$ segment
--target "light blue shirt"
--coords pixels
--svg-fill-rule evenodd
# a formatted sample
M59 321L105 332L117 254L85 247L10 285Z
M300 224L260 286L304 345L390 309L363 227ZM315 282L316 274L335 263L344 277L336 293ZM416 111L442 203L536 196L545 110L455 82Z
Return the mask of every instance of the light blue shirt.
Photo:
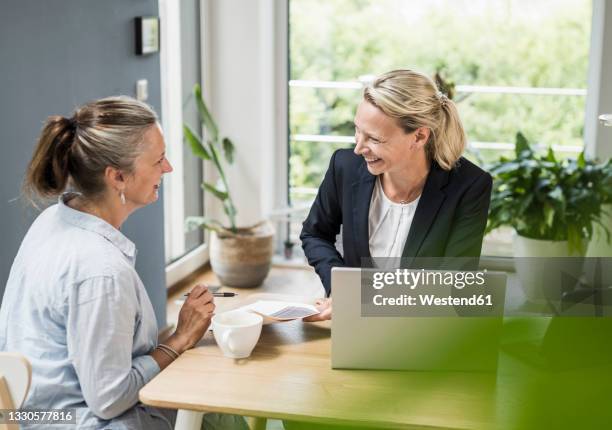
M24 408L77 408L78 428L106 428L117 420L110 421L132 408L138 401L138 391L160 371L158 364L149 354L157 344L158 330L152 304L134 267L136 252L135 245L119 231L100 218L72 209L63 202L72 196L65 193L58 202L41 213L27 232L12 266L0 310L0 350L22 353L31 361L33 371L32 382Z

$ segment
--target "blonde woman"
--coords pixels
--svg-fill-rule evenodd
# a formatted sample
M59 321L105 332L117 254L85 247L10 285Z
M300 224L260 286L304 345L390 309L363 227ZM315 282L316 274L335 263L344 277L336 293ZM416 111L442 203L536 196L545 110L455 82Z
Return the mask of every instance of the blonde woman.
M11 269L0 311L0 350L20 352L31 361L33 372L32 382L24 408L76 409L76 429L173 429L175 411L157 409L138 404L138 391L182 353L196 344L208 328L215 307L212 296L205 286L194 287L180 312L176 331L162 345L157 342L158 330L151 302L135 269L136 247L119 229L133 211L157 201L161 179L173 170L165 155L165 144L156 114L148 105L126 97L113 97L92 102L77 109L71 117L53 116L45 124L27 172L25 185L28 192L44 197L56 197L59 201L45 210L37 217L24 238ZM226 416L214 424L233 419Z
M361 267L361 258L378 257L479 257L486 223L492 185L492 176L461 156L467 141L455 104L438 90L434 82L423 74L410 70L396 70L381 75L365 90L354 120L356 145L353 151L344 148L335 152L302 230L301 238L306 257L318 274L328 296L331 292L331 268L335 266ZM331 319L331 298L319 301L320 314L309 320ZM334 245L341 226L343 256Z

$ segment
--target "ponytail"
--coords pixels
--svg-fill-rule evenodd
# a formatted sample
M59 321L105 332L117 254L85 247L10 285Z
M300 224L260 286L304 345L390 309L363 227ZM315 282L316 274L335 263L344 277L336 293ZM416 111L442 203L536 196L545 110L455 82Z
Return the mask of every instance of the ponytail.
M440 97L440 108L441 112L439 126L432 130L432 135L428 144L431 157L437 162L439 166L446 170L453 168L465 149L466 143L466 137L464 129L460 119L458 111L454 102L443 95Z
M28 166L24 185L24 189L29 196L38 195L42 197L52 197L61 194L66 188L69 177L71 148L75 137L75 121L59 116L51 116L47 120L40 135L32 158Z
M76 109L72 117L53 116L48 118L44 126L27 170L24 186L24 193L36 207L34 196L46 198L54 197L65 191L68 185L88 199L94 199L107 192L104 177L105 170L109 166L129 174L133 172L136 159L143 149L143 138L147 129L157 123L157 116L150 106L129 97L120 96L95 100Z

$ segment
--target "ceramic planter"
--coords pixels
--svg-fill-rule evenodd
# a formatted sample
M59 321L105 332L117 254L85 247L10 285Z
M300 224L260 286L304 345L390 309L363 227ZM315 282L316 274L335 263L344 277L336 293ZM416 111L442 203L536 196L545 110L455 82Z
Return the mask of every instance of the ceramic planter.
M268 222L263 222L249 228L239 228L237 234L228 235L211 232L210 255L210 261L212 269L219 279L222 285L245 288L260 286L270 270L272 257L274 249L274 231L272 225Z
M513 237L513 247L516 272L521 284L523 291L528 299L533 302L541 302L547 300L559 301L561 297L563 283L572 278L578 279L582 273L583 259L579 258L561 258L565 257L583 257L580 253L569 253L567 241L554 241L533 239L521 236L515 233Z

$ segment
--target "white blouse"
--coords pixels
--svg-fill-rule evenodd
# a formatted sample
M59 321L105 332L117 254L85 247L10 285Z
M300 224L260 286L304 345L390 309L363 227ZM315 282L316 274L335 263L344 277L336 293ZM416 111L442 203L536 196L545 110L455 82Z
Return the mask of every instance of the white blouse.
M378 176L371 198L369 213L369 246L371 257L391 257L400 258L402 254L412 222L420 197L411 202L406 204L394 203L384 193L380 179Z

